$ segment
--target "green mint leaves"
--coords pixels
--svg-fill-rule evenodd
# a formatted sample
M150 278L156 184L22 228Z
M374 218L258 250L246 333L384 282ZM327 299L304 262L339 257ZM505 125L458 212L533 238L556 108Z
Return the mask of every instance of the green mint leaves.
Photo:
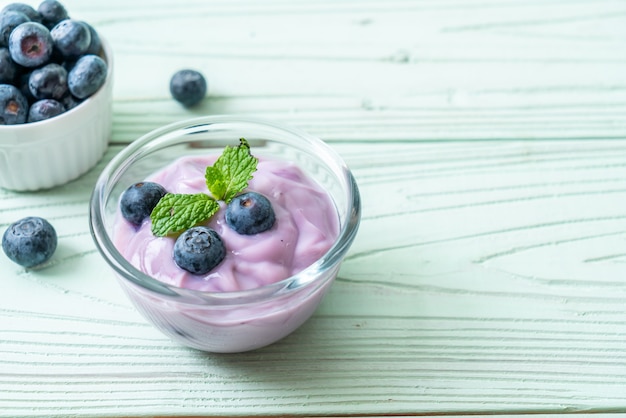
M252 173L256 171L258 160L251 155L249 145L245 139L241 138L239 147L226 147L223 153L215 162L213 166L207 167L205 176L208 189L216 199L229 203L237 194L246 188L250 179L252 179Z
M258 159L251 155L249 143L241 137L239 146L235 147L227 146L220 157L215 161L214 165L206 168L205 178L208 189L213 196L204 193L190 194L180 194L168 193L161 199L153 210L150 216L152 222L151 231L156 236L164 236L181 232L207 220L219 210L218 199L227 203L248 186L248 182L257 168Z

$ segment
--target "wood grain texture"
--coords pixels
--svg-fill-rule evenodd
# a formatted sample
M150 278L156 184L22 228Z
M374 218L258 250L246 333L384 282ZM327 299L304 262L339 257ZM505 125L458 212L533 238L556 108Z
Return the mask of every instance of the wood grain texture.
M91 1L65 0L69 11L99 28L115 50L114 125L111 149L95 169L71 184L38 193L0 192L0 231L17 218L33 213L51 220L59 234L59 248L49 264L35 271L23 270L0 253L0 417L213 416L443 414L528 414L609 413L626 411L626 58L626 2L619 0L417 0L269 1L183 0ZM355 174L364 201L361 229L327 298L311 320L287 339L261 350L239 355L211 355L180 347L159 334L130 306L92 242L88 226L88 200L99 171L125 144L165 123L208 113L252 115L292 124L322 137L343 156ZM171 73L182 67L200 68L209 78L209 98L199 109L185 110L170 99L167 86Z

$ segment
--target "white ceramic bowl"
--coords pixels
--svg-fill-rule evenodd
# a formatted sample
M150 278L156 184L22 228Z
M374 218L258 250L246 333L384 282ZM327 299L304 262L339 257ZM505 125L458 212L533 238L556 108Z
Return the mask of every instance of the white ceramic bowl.
M111 134L112 116L113 54L107 42L102 39L105 60L108 67L107 77L104 85L93 95L74 108L53 118L38 122L15 125L0 125L0 187L17 191L32 191L49 188L67 183L83 174L91 168L100 160L107 148Z

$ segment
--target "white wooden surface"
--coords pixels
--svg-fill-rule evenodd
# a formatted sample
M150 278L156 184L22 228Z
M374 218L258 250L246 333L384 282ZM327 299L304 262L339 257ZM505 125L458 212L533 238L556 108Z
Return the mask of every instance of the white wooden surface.
M17 218L33 213L50 219L60 235L59 247L49 267L27 272L0 254L0 417L21 417L314 415L598 413L626 412L626 0L477 0L229 1L65 0L73 15L93 23L115 50L114 129L111 148L99 166L74 183L41 193L14 193L0 190L0 231ZM239 355L211 355L179 347L154 330L131 308L91 241L87 221L88 197L100 169L124 144L165 123L202 114L222 113L260 116L304 128L328 141L354 170L364 203L362 227L332 290L312 320L290 337L266 349ZM209 98L200 109L185 111L168 96L169 75L183 66L201 69L209 80Z

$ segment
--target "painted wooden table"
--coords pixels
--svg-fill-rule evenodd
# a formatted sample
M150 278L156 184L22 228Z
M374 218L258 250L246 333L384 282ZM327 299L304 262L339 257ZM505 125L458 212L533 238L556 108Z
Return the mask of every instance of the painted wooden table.
M626 410L626 8L625 0L388 0L291 1L215 0L65 0L71 14L91 23L108 39L115 52L114 122L110 149L97 167L71 184L36 193L0 192L0 230L26 214L46 217L55 225L60 237L58 249L47 268L29 272L0 255L0 417L332 415L414 415L611 413ZM128 143L162 124L206 114L250 115L297 126L323 138L345 158L359 182L364 205L361 229L331 291L313 318L295 333L275 345L247 354L212 355L181 347L159 334L130 306L92 242L88 226L88 198L102 166ZM210 82L208 99L197 110L185 110L168 96L169 76L184 66L202 70Z

